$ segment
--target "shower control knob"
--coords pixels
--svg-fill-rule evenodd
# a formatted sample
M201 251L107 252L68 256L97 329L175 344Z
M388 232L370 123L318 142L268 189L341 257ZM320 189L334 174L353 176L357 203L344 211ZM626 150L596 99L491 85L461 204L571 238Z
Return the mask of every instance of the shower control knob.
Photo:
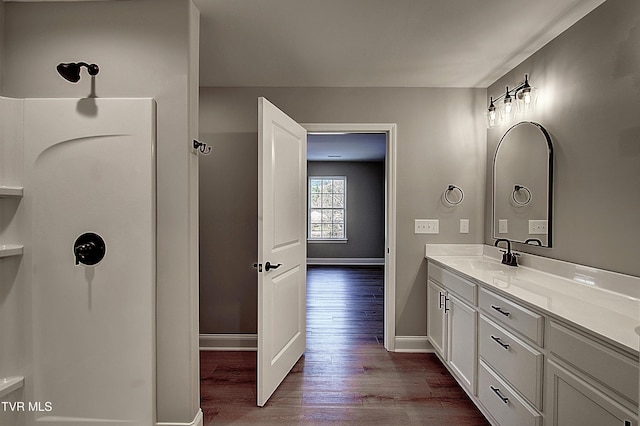
M89 232L81 235L77 238L74 244L74 248L75 264L77 265L81 263L84 265L91 266L95 265L101 261L104 257L106 252L106 245L102 237L97 234Z

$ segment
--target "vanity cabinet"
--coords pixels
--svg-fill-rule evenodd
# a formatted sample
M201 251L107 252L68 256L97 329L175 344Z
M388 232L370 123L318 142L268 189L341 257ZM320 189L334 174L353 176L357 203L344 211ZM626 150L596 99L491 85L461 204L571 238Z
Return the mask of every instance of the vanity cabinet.
M463 279L435 265L429 264L428 296L428 320L427 327L430 340L435 349L461 384L471 393L475 393L475 381L477 366L477 309L475 305L477 286L473 283Z
M554 321L550 321L548 329L549 353L546 368L547 394L546 409L548 426L583 426L587 425L610 426L638 426L636 410L638 403L638 360L598 341L594 336L590 336Z
M456 265L465 265L464 260L451 260L451 264L429 259L427 287L428 307L428 334L433 347L448 369L491 423L495 426L639 426L638 417L639 392L638 379L640 372L638 354L629 344L620 345L608 335L618 333L616 319L607 319L609 323L600 333L560 314L559 305L567 312L578 311L584 302L581 288L577 288L579 297L574 297L567 292L555 293L541 306L510 293L518 290L527 295L531 288L496 288L495 282L504 278L498 272L494 281L481 273L474 273L473 267L488 269L496 265L478 265L481 260L467 260L466 269L459 271ZM607 303L611 304L614 296L608 295ZM540 275L539 280L554 279Z

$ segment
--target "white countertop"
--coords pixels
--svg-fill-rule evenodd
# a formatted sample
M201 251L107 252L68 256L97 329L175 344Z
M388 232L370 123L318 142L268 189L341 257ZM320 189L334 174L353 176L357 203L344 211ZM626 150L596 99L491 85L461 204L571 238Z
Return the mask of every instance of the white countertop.
M640 298L636 297L635 293L640 285L640 278L616 274L608 281L617 281L615 289L624 288L628 280L630 294L624 294L610 290L591 276L597 276L600 281L607 279L607 271L587 275L580 273L564 276L553 274L526 266L511 267L500 263L495 252L486 246L479 250L470 250L471 246L461 247L460 255L456 255L449 244L447 250L427 246L426 257L446 268L452 269L480 284L512 296L529 305L537 308L548 315L558 317L588 330L615 345L638 354L640 339L635 330L640 324ZM527 263L536 264L535 256L527 255Z

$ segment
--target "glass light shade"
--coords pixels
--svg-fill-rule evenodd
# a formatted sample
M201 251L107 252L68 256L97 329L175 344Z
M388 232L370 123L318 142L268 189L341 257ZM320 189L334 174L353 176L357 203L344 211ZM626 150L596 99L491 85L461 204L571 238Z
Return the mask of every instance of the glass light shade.
M527 113L533 111L535 107L537 99L537 89L533 87L526 85L522 90L518 92L517 99L518 111L521 113Z
M511 119L515 114L515 107L512 96L510 96L508 87L507 86L502 106L502 117L503 121L507 121Z
M497 126L499 123L499 112L495 106L493 102L493 98L491 98L490 105L488 108L487 112L485 114L487 122L487 127L490 128Z

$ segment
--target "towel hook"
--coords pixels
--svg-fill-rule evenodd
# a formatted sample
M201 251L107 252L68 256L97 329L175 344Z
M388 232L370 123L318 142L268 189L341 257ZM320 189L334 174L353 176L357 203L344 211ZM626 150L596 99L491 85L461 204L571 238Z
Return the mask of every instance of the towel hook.
M206 143L193 139L193 149L197 151L198 151L204 155L207 155L211 153L212 147L208 146Z

